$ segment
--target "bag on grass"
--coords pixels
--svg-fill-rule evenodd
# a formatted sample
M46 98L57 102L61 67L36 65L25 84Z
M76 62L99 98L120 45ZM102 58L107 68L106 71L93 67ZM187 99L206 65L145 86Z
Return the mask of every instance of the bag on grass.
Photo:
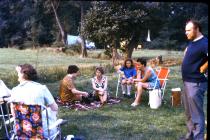
M154 89L150 91L149 92L149 102L150 108L155 109L159 108L161 105L162 100L161 95L161 90L159 89Z

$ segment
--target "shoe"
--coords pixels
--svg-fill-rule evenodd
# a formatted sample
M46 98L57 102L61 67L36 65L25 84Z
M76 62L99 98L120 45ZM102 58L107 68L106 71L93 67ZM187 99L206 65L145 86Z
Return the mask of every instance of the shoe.
M187 139L183 136L182 136L177 140L185 140Z
M182 136L177 140L193 140L193 139L191 135L187 134L186 136Z
M134 101L131 105L133 107L135 107L139 105L140 104L135 103Z

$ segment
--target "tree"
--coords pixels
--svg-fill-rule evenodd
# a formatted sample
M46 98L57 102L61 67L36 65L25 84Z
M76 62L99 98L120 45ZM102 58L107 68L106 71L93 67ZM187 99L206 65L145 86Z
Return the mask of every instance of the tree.
M70 1L69 3L73 6L79 8L80 8L80 20L79 33L82 41L81 46L81 57L85 57L89 56L87 54L86 45L86 41L85 43L86 38L84 32L84 16L86 13L87 9L91 8L90 7L90 1Z
M11 0L12 1L5 0L1 0L0 3L0 34L1 42L0 46L4 47L6 46L10 46L22 44L27 36L28 24L31 14L33 11L32 5L32 1L30 0L26 1L26 0L19 1Z
M124 2L116 1L118 2L108 1L96 1L92 3L92 8L88 12L85 17L84 23L84 28L86 37L96 42L107 45L110 45L111 49L114 51L120 47L120 41L126 41L125 52L125 57L132 57L133 49L139 44L141 34L145 34L148 28L147 25L153 21L151 20L159 20L160 22L157 26L161 25L161 21L159 17L151 16L151 14L154 14L158 7L158 3L140 2L134 2L136 1L128 2Z
M51 8L53 12L56 20L56 22L60 32L61 38L59 39L62 39L58 41L60 41L64 44L66 44L66 34L60 21L60 19L57 13L57 8L59 7L60 1L58 0L59 1L55 0L49 0L45 1L45 7L47 8L46 10L50 11Z
M12 47L18 45L17 47L22 47L23 43L26 41L32 41L33 43L32 47L33 46L35 47L37 43L42 44L49 44L54 41L54 38L51 32L52 30L52 15L51 15L44 10L44 4L42 0L23 0L19 1L11 0L12 1L5 0L1 0L0 3L0 18L2 25L0 25L1 31L0 30L1 42L0 46L10 46Z
M203 28L203 31L204 35L208 36L208 5L207 5L203 3L194 3L182 2L178 2L168 3L162 2L161 1L160 6L161 8L159 13L157 14L164 19L164 23L163 27L159 33L155 37L151 43L147 43L148 47L152 48L167 49L173 49L179 50L184 48L186 44L185 25L186 21L190 19L194 19L198 20L201 24Z

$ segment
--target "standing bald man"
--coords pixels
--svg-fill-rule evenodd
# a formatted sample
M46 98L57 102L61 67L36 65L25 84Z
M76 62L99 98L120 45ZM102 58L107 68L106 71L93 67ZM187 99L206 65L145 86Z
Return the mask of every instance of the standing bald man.
M207 88L207 79L204 75L204 74L200 72L200 68L208 59L208 40L201 32L201 28L200 24L196 21L195 20L191 20L186 23L185 32L186 35L188 40L190 41L184 53L184 58L183 60L181 69L182 73L182 77L184 85L183 100L187 122L186 121L188 131L184 139L189 140L203 140L204 138L205 122L205 117L203 108L204 98L204 93L206 92Z

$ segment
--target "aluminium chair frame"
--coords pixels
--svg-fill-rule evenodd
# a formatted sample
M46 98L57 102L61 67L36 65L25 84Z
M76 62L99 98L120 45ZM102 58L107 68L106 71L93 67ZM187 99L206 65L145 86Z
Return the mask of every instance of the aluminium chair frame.
M11 131L13 127L12 128L11 122L15 121L13 120L14 119L10 117L13 115L9 112L9 108L8 107L7 102L4 102L0 103L0 111L1 113L0 118L2 122L1 121L2 128L4 125L5 133L6 136L5 137L9 139L10 137ZM7 112L4 112L2 105L3 104L5 104L5 109L6 109L5 111Z

